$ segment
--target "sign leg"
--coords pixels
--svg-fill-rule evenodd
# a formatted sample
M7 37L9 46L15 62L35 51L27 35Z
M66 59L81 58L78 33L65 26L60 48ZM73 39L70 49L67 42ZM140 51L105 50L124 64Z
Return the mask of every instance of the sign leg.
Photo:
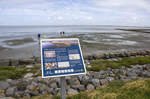
M66 99L66 84L65 77L61 77L60 79L61 87L61 99Z

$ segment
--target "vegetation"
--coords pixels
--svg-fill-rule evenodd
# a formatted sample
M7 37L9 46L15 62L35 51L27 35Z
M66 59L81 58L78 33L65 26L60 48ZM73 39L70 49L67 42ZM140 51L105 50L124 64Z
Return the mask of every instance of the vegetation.
M0 80L11 79L17 79L21 77L25 74L30 72L31 73L36 73L38 69L39 71L40 67L41 66L34 66L34 67L30 69L31 68L27 68L24 66L20 67L22 66L19 67L13 66L0 66Z
M138 65L149 64L150 62L150 56L144 56L146 57L139 56L137 57L131 57L133 58L129 57L123 58L120 60L115 61L107 60L98 60L92 61L90 62L91 66L90 68L86 68L91 71L107 70L108 66L109 67L113 69L118 69L122 67L123 66L130 67L131 65L135 65L140 64ZM30 73L28 72L35 74L39 69L40 71L40 66L35 66L32 68L27 68L24 66L17 67L13 66L0 66L0 80L11 79L17 79L21 77L27 73ZM37 73L39 74L33 76L37 77L35 76L40 76L41 74L42 73Z
M82 92L76 95L67 96L67 99L149 99L150 95L149 92L150 94L150 79L147 79L143 80L137 80L126 82L127 83L120 81L114 81L110 83L107 87L97 89L92 91L88 91ZM43 96L38 96L36 97L31 98L34 99L60 99L60 96L54 96L50 98L51 97Z
M107 70L108 66L109 67L113 69L118 69L122 67L122 66L129 67L132 65L137 65L137 64L141 65L148 64L150 63L150 56L144 56L146 57L139 56L137 57L129 57L123 58L120 60L115 61L107 60L95 60L90 62L91 66L92 67L86 69L93 71L106 70Z

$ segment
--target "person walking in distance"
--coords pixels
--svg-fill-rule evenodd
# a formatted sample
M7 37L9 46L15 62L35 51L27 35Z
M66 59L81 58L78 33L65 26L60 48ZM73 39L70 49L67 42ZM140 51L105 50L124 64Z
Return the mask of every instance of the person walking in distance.
M42 34L38 33L38 38L39 44L40 46L40 41L41 35Z

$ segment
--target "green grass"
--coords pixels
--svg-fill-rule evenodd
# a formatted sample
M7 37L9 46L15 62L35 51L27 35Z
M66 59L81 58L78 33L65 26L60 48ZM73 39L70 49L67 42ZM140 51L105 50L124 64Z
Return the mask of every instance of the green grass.
M73 95L67 96L67 99L150 99L150 79L147 79L143 80L137 80L126 82L118 81L114 81L110 83L107 87L101 88L95 90L82 92L76 95ZM35 96L37 97L32 97L32 99L61 99L60 96L54 96L50 98L51 97L43 96Z
M123 66L130 67L131 65L135 65L140 64L138 65L149 64L150 62L150 56L147 56L143 57L140 56L136 57L132 57L134 58L129 57L123 58L122 59L117 61L103 60L98 60L92 61L90 62L91 66L91 68L86 68L91 71L107 70L108 67L111 67L113 69L118 69L122 67ZM34 74L39 70L40 70L41 67L39 66L34 66L33 68L29 69L28 69L24 66L20 67L22 66L18 67L6 66L0 66L0 80L11 79L17 79L21 77L25 74L30 72ZM42 74L40 73L36 75L33 76L37 77L35 76L39 76Z
M26 75L24 74L31 72L29 73L33 73L33 74L37 72L37 70L41 69L40 68L40 66L34 66L33 68L29 69L28 69L24 66L20 67L22 66L18 67L14 66L0 66L0 80L11 79L17 79L23 77L23 75Z
M137 65L137 64L141 65L148 64L150 63L150 56L144 56L146 57L139 56L137 57L131 57L133 58L129 57L123 58L122 59L117 61L105 60L95 60L90 62L91 66L90 68L86 68L91 71L108 70L106 69L109 67L113 69L120 69L122 66L129 67L132 65Z

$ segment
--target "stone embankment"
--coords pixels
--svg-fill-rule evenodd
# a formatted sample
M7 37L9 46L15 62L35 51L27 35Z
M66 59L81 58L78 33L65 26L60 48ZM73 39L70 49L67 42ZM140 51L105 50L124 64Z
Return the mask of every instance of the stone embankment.
M88 71L86 75L74 76L66 77L66 84L67 84L66 88L67 94L77 94L82 91L88 90L92 90L105 86L110 82L114 80L118 80L127 81L131 80L138 79L150 78L150 64L145 64L147 65L141 65L131 66L131 68L125 67L120 68L122 69L114 69L108 68L107 71L100 70L99 72L89 71ZM47 78L43 79L41 76L35 77L35 74L29 73L23 76L25 77L16 80L8 79L4 81L0 81L0 99L9 99L26 97L28 98L39 95L42 96L51 96L60 94L60 79L58 78ZM85 64L88 68L89 64L90 66L89 62L90 60L103 59L112 59L116 58L116 59L125 57L138 56L143 56L150 55L150 50L139 51L130 52L114 53L109 53L100 55L84 56L85 60ZM38 58L30 58L32 59L12 60L1 60L0 62L0 66L17 66L24 65L31 66L28 64L35 64L40 63L40 59Z
M127 81L136 79L140 79L149 78L150 76L150 64L146 64L148 65L140 65L132 66L131 68L123 67L120 69L110 69L106 71L101 70L101 71L98 72L88 71L86 75L85 75L66 77L66 84L67 84L66 88L67 94L77 94L82 91L88 90L92 90L105 86L110 82L114 80L118 80ZM60 79L58 78L47 78L43 79L41 76L37 77L32 77L35 75L31 73L27 73L23 78L16 80L8 79L5 81L0 81L0 99L6 99L3 97L9 97L10 99L17 98L27 97L28 98L39 95L42 96L49 96L56 95L60 94Z
M103 59L119 58L127 57L138 56L143 56L150 55L150 50L138 50L134 51L127 51L121 52L107 53L95 55L85 55L84 58L86 60L90 60Z
M94 55L84 55L84 59L86 60L90 60L103 59L119 58L127 57L136 56L143 56L150 55L150 50L139 50L135 51L127 51L115 53L109 53ZM40 63L40 58L34 57L26 59L13 60L11 58L10 60L8 59L4 59L0 60L0 66L15 66L26 65Z

